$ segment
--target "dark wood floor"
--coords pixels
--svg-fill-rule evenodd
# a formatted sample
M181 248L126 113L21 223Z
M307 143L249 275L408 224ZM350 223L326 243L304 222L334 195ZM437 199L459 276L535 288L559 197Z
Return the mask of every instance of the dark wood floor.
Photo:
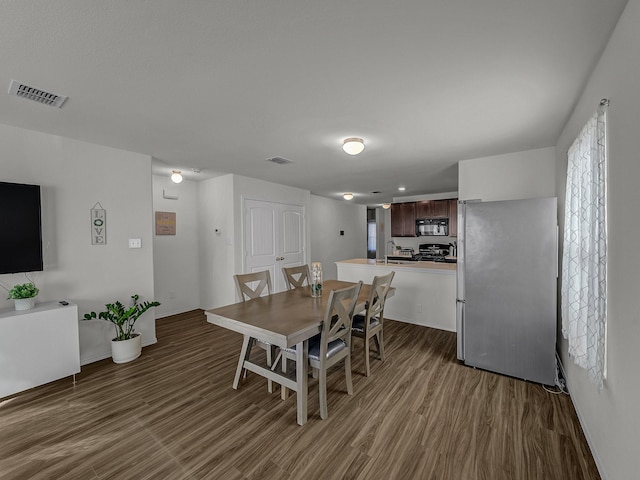
M231 386L242 337L207 323L201 310L157 321L158 344L144 348L142 357L130 364L116 365L107 360L84 366L75 386L67 378L0 401L0 479L175 479L454 479L458 480L541 479L599 479L598 473L568 396L548 394L541 386L461 366L455 359L455 334L388 320L385 326L387 362L372 360L372 377L363 376L363 360L358 350L353 352L354 396L347 396L342 368L330 371L328 392L329 420L320 420L316 381L310 380L309 421L304 427L297 426L295 395L282 402L278 393L267 394L266 380L251 374L237 392Z

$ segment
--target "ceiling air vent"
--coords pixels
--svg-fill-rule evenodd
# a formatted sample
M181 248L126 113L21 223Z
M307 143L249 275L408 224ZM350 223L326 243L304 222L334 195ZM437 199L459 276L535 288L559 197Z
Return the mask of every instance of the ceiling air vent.
M288 163L294 163L290 160L286 159L282 157L271 157L273 158L269 158L266 160L280 165L290 164Z
M12 80L9 89L9 94L35 101L43 104L60 108L68 97L48 92L21 83L14 80Z

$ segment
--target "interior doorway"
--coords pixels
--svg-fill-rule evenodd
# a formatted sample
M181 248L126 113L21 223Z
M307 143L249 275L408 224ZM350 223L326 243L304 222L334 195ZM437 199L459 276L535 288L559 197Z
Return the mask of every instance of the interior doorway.
M368 207L367 210L367 259L376 259L377 255L377 232L376 213L376 209Z
M279 292L286 289L282 268L301 265L306 263L304 247L304 206L283 204L256 200L244 200L244 273L266 270L270 271L274 292Z

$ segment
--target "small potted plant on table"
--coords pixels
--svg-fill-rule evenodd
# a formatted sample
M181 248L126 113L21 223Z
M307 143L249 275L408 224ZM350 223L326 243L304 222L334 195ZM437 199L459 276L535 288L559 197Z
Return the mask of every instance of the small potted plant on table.
M112 323L115 327L116 337L111 340L112 356L114 363L124 363L129 362L137 358L141 355L141 334L134 331L134 325L138 318L151 308L161 305L156 301L148 301L138 304L139 295L135 294L131 298L130 306L127 308L119 301L105 305L106 310L97 314L93 311L85 314L83 320L102 319Z
M26 310L34 308L35 304L35 298L38 294L39 290L32 281L23 284L16 285L8 291L8 299L13 299L15 302L15 310Z

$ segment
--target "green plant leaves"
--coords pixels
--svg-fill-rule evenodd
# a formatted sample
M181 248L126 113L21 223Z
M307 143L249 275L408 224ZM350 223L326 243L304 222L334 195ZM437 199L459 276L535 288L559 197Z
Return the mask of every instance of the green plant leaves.
M8 299L20 299L31 298L35 297L39 293L39 289L32 282L28 282L28 283L16 285L10 290L8 292Z
M116 336L115 340L126 340L132 338L134 325L138 318L148 310L153 307L159 306L161 302L153 301L148 301L138 304L139 295L135 294L131 298L130 308L126 308L119 300L105 305L106 310L98 313L94 312L85 313L83 319L88 320L98 318L109 322L114 325L116 332Z

